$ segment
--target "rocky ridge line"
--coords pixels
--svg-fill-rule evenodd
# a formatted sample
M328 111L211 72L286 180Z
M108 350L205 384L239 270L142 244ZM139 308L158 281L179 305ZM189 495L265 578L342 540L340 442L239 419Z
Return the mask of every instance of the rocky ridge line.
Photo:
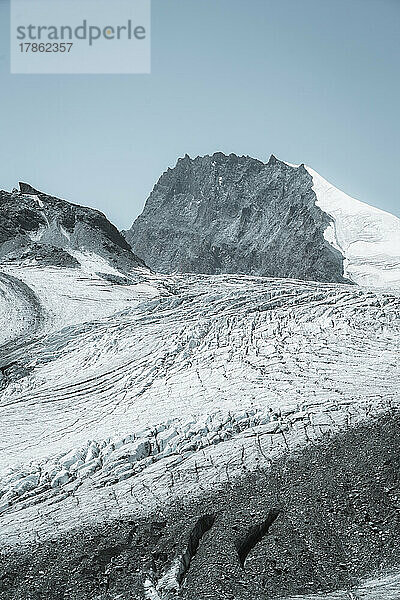
M132 253L131 247L115 226L110 223L103 213L97 210L77 205L39 191L28 184L20 183L20 190L15 189L11 192L0 191L0 261L32 263L42 265L52 265L60 267L78 267L80 263L79 252L91 253L100 256L111 265L124 273L138 267L143 267L144 263Z

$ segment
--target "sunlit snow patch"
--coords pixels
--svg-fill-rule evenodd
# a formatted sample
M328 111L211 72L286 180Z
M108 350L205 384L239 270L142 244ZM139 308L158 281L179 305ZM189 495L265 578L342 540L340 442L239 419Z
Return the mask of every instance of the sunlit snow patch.
M400 289L400 219L393 215L384 211L366 204L351 197L333 186L310 167L305 167L313 179L313 189L317 197L316 205L334 220L324 232L324 238L344 256L344 276L358 284L371 287L391 289ZM299 165L290 165L296 167Z

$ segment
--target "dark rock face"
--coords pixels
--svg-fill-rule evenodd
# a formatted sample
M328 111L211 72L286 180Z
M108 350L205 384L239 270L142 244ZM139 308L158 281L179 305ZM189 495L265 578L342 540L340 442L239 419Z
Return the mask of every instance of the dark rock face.
M19 189L22 194L36 195L41 193L41 192L32 187L30 184L22 182L19 182Z
M312 178L303 165L297 168L289 166L272 156L267 164L248 157L217 153L211 156L179 159L175 168L169 169L162 175L148 199L143 212L125 234L133 249L150 267L161 272L232 273L277 277L289 277L330 282L343 282L343 256L324 239L323 233L330 222L330 217L315 205L316 197L312 187Z
M20 191L14 189L11 193L0 190L0 259L13 260L27 260L42 264L54 265L62 267L72 267L79 266L79 262L68 251L78 250L96 253L122 271L128 271L132 268L145 265L140 259L132 253L130 246L115 226L111 224L101 212L93 209L76 205L41 192L24 183L19 183Z
M79 261L65 250L48 244L40 244L33 242L29 243L24 240L19 239L16 243L12 244L12 250L9 245L6 246L7 250L5 255L6 261L26 261L33 262L39 265L46 266L54 266L74 268L79 267Z

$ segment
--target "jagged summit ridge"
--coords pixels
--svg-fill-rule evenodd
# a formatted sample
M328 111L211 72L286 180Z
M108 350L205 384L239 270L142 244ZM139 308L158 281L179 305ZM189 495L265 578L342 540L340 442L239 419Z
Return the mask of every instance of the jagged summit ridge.
M343 265L344 257L324 237L324 232L331 222L331 218L316 205L316 197L312 187L313 179L304 167L293 167L277 159L272 155L268 163L246 156L218 153L192 159L188 156L178 160L176 167L165 172L155 186L141 214L126 235L134 251L152 268L161 272L232 273L336 282L345 282Z
M65 201L40 191L28 183L19 181L19 188L10 192L0 191L0 261L19 260L66 267L84 265L92 271L106 271L117 277L145 264L161 273L186 272L206 274L237 274L290 278L328 282L351 283L390 290L400 289L400 221L397 217L354 199L337 189L308 166L290 164L280 160L272 153L267 163L251 157L217 152L213 154L191 158L187 153L162 174L149 197L142 213L127 232L121 232L99 211ZM103 264L95 264L89 255L99 256Z

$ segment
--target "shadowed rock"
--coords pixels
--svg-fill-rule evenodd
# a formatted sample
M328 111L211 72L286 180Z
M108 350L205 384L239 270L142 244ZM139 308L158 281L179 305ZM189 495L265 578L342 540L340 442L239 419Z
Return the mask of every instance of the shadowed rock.
M98 210L73 204L37 190L27 183L19 182L20 191L0 191L0 259L27 261L62 267L80 266L73 254L74 250L96 254L121 271L126 272L144 264L132 251L130 246L114 225Z

